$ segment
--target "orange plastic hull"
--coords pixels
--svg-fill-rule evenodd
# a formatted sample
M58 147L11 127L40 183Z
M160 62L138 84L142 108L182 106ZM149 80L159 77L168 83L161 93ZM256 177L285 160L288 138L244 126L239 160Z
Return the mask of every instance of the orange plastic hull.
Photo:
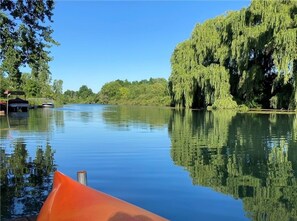
M37 218L38 221L62 221L64 220L95 221L165 221L166 219L133 205L83 185L59 172L57 170L54 175L54 182L52 191L46 200Z

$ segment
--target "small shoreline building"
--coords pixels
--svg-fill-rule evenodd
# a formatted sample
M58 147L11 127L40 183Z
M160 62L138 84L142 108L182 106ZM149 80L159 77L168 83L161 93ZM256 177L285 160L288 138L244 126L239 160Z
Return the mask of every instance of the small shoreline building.
M29 106L29 102L26 100L24 100L18 97L14 98L16 99L12 99L8 100L8 112L28 112Z
M5 112L6 110L6 114L12 112L28 112L29 108L29 103L27 100L19 98L18 96L25 96L25 93L22 91L11 91L7 90L3 93L7 95L7 100L6 107ZM10 99L9 100L9 95L10 97L11 95L15 95L17 97Z

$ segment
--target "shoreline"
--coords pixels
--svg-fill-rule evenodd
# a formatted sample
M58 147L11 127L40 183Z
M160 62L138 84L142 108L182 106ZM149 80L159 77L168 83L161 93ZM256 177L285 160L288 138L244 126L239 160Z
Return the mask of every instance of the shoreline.
M244 113L249 113L264 114L297 114L297 111L295 110L290 110L274 109L250 109Z

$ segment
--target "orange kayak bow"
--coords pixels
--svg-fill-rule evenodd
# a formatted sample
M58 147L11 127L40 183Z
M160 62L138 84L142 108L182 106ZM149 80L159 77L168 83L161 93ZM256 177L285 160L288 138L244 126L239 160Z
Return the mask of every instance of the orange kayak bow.
M53 189L46 200L37 218L38 221L72 221L76 220L83 221L81 220L92 221L166 221L166 219L145 210L136 206L93 189L82 184L72 179L57 171L55 171L54 178Z

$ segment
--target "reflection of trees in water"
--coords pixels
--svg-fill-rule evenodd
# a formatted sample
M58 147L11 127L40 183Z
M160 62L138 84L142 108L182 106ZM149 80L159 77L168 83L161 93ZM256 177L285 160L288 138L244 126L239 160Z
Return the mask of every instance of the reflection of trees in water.
M57 128L64 128L64 111L57 111L50 109L37 109L35 110L31 110L28 112L26 117L22 116L17 117L15 116L9 116L9 118L5 117L0 117L0 126L1 124L0 133L0 137L10 137L11 130L16 130L20 132L28 132L33 133L52 132L54 126Z
M292 115L265 115L237 114L230 112L197 112L185 111L181 112L175 111L172 116L169 126L172 145L171 154L173 159L176 164L184 167L190 172L194 184L212 187L214 189L225 194L229 194L236 198L242 198L248 216L256 220L288 220L297 219L297 184L296 173L297 169L296 165L297 161L297 145L295 136L296 132L296 116Z
M292 131L294 139L295 140L297 140L297 113L294 118L293 125L293 133Z
M128 128L132 125L145 125L146 128L149 125L152 128L164 127L163 126L168 124L171 112L171 108L156 107L152 108L148 107L128 106L106 106L102 115L105 122L110 125L116 125L116 127Z
M45 132L52 131L53 124L54 125L60 128L64 126L64 113L61 111L57 111L54 109L48 108L50 109L45 108L44 109L40 109L32 110L28 113L30 114L29 121L27 126L29 131L40 132Z
M5 149L1 148L1 218L10 218L25 215L33 215L38 213L44 201L51 189L52 179L52 174L55 169L54 160L54 152L49 144L46 144L45 150L40 146L37 147L35 159L31 163L28 159L28 152L25 143L20 139L14 143L14 150L12 154L7 154Z

